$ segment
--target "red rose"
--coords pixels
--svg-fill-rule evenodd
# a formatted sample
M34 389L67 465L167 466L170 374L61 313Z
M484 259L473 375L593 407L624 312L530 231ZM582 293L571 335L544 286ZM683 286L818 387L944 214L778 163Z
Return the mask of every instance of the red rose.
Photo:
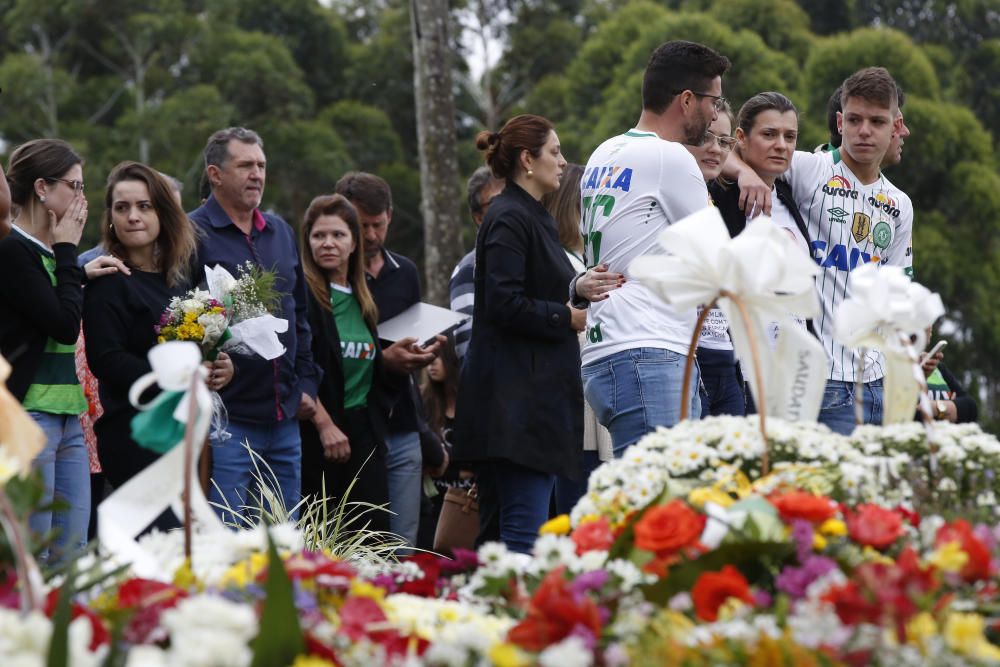
M668 503L650 508L634 525L635 543L636 547L662 555L679 551L684 548L696 545L704 529L707 517L694 511L685 503L677 498Z
M416 563L420 568L423 574L422 578L404 582L400 586L400 592L423 597L435 597L441 568L438 557L429 553L418 552L405 560Z
M71 602L71 622L82 616L86 617L90 623L92 631L91 641L88 649L93 652L99 647L110 642L110 635L102 620L90 609L76 602ZM52 618L57 607L60 589L54 589L47 595L44 612L47 617Z
M560 641L579 628L586 629L597 639L602 631L599 611L594 601L584 595L578 596L574 595L563 576L564 568L558 568L546 576L532 597L526 618L509 630L507 640L529 651L540 651L550 645Z
M949 542L957 542L968 557L968 561L963 567L960 574L966 582L971 583L976 581L989 579L991 572L991 557L989 549L973 532L972 527L967 521L961 519L940 527L935 538L935 546L940 546Z
M608 551L614 543L614 537L611 531L608 519L603 516L595 520L588 521L580 525L572 532L571 537L576 546L577 555L593 550Z
M837 512L837 505L829 498L801 491L793 491L788 493L771 497L770 501L776 508L784 521L789 522L798 519L808 521L814 524L819 524L835 516Z
M344 602L339 611L341 623L340 632L355 642L366 637L369 625L381 624L387 620L383 611L375 601L370 598L350 596Z
M691 591L691 595L697 617L705 621L712 622L717 621L719 608L730 598L735 598L752 605L754 601L750 591L748 582L742 574L731 565L727 565L719 572L706 571L699 576Z
M892 545L904 532L902 517L899 513L873 504L863 504L856 507L854 512L847 512L846 521L850 538L861 545L870 546L876 549L883 550Z

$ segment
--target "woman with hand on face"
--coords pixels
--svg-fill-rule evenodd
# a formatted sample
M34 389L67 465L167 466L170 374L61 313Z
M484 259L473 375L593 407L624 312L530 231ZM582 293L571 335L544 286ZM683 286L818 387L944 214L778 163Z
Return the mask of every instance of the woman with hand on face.
M696 353L702 380L701 395L702 417L725 415L743 416L746 412L744 388L729 332L727 319L720 308L716 307L711 309L703 325ZM705 141L699 146L685 146L695 158L709 187L718 180L726 160L737 142L733 136L734 118L728 103L708 128Z
M87 217L87 202L84 196L82 160L69 144L55 139L37 139L21 145L12 152L6 175L14 214L9 233L0 243L0 353L13 365L8 387L46 434L46 445L33 464L43 475L46 503L55 497L68 503L71 509L61 513L41 512L32 516L30 526L37 534L46 534L54 527L57 531L53 559L86 544L90 504L90 484L88 460L78 415L88 408L75 372L74 353L80 330L84 276L91 279L100 275L128 271L121 262L105 256L94 260L81 269L76 263L77 249Z
M363 241L357 211L343 195L324 195L313 199L306 213L301 231L302 264L309 291L308 307L313 359L323 370L315 413L310 419L300 421L302 448L302 495L328 499L335 504L343 500L387 506L389 498L385 440L392 393L399 390L384 371L382 353L377 334L378 311L365 279ZM388 513L376 510L364 514L371 530L388 531Z
M540 202L543 195L558 189L566 162L561 153L559 139L549 120L532 114L513 117L498 133L482 132L476 140L495 176L508 180L504 191L493 200L477 236L474 288L475 292L472 337L462 370L456 415L455 461L479 465L481 527L485 534L495 514L489 503L497 503L501 539L511 551L529 553L542 523L546 522L556 474L577 478L583 433L583 398L577 333L586 327L586 311L573 308L567 303L568 287L575 274L559 240L556 222Z
M138 412L129 402L128 394L133 382L152 370L146 353L158 343L154 328L173 297L182 296L195 284L201 273L194 265L197 238L196 229L179 205L170 185L158 172L141 163L122 162L113 169L108 178L102 222L102 245L132 269L129 277L111 275L88 284L84 300L84 324L88 365L99 383L99 396L104 412L94 425L98 446L98 456L106 478L114 488L119 487L158 458L158 454L135 443L131 437L131 420ZM216 391L226 385L233 376L233 362L221 352L215 362L207 362L209 388Z

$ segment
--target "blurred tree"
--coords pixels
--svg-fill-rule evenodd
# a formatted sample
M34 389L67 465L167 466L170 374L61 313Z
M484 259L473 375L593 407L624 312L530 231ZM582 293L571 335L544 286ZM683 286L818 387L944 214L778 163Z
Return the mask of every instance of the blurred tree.
M713 17L724 17L724 23L731 28L747 30L758 35L769 48L793 57L800 62L804 61L813 42L814 38L810 31L809 15L793 0L716 0L709 11Z

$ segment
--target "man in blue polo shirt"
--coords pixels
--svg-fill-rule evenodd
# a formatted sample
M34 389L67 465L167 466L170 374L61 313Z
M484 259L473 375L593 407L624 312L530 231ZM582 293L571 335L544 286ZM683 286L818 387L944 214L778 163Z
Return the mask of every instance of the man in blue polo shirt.
M220 393L228 411L230 440L212 441L213 455L211 500L236 510L255 504L250 496L258 493L253 474L258 467L266 479L272 476L262 464L253 462L244 442L268 465L286 508L292 508L300 500L301 446L297 416L308 417L314 411L319 372L311 357L311 336L308 324L305 283L292 227L279 217L259 210L265 184L266 164L261 137L249 129L233 127L212 134L203 153L212 193L204 204L189 215L203 232L199 250L199 263L209 266L220 265L237 277L239 266L248 262L276 274L275 288L281 295L280 312L274 314L289 321L288 331L279 335L287 353L271 361L249 355L234 355L235 374L231 383ZM232 520L228 513L222 511L223 519Z

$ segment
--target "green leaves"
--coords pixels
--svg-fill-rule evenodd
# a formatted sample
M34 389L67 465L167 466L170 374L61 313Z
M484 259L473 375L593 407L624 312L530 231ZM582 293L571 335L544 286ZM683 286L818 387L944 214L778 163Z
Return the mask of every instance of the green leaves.
M299 615L295 605L293 587L273 540L268 531L268 550L269 560L263 607L260 619L260 632L252 643L253 655L252 667L271 667L279 665L290 665L305 649L305 640L299 621Z

